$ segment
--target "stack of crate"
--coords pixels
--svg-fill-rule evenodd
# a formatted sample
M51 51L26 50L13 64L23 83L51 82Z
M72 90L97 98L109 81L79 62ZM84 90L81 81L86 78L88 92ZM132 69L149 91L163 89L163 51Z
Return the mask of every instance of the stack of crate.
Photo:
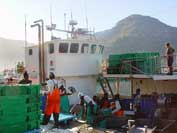
M160 73L160 53L158 52L145 52L143 53L137 53L135 57L136 57L136 64L137 68L147 74L155 74Z
M152 74L159 73L159 71L158 67L160 67L160 63L159 60L160 54L157 52L144 52L142 53L134 53L118 54L110 55L109 58L108 62L109 62L108 74L134 74L141 73Z
M128 74L132 73L132 69L131 66L133 61L134 63L135 58L135 54L133 53L127 53L125 54L120 54L110 55L109 58L109 65L108 74Z
M40 90L41 86L39 85L19 85L11 86L3 85L1 86L0 87L0 133L21 133L35 129L39 129L40 125L40 117L41 113L40 108Z

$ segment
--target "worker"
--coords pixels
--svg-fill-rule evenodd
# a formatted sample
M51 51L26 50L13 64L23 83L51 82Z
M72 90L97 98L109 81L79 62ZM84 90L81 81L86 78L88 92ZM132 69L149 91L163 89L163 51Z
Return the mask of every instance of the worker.
M112 110L112 113L118 116L119 116L119 114L123 111L119 111L121 110L121 106L119 100L119 94L116 94L114 98L115 102L115 106Z
M110 107L108 97L108 93L104 93L104 95L100 102L100 108L104 108L102 109L109 108Z
M49 76L49 80L47 82L48 89L47 100L45 112L44 117L42 123L42 125L47 125L50 119L52 113L53 113L54 123L54 128L58 128L59 124L59 123L58 119L59 121L60 105L60 97L62 94L61 95L60 90L59 88L60 84L58 80L55 79L55 77L54 73L51 72Z
M90 97L89 96L82 93L79 93L78 95L80 99L80 105L82 106L82 110L83 114L82 113L82 118L84 118L84 115L87 114L87 110L88 106L93 107L93 105L96 105L95 101ZM86 107L85 105L86 103Z
M140 88L138 88L137 87L136 92L134 99L134 104L135 116L138 117L141 115L141 99Z
M93 97L93 101L99 106L100 104L100 100L95 94Z
M29 76L26 70L23 75L24 79L23 79L18 83L21 84L32 84L32 82L33 81L29 80Z
M79 93L78 96L79 96L81 100L81 105L84 101L84 103L88 104L92 103L90 104L96 104L94 100L87 95L83 94L84 93ZM82 102L82 100L83 100L83 101Z
M9 85L13 85L13 78L11 77L7 79L7 84Z
M71 92L67 92L66 88L62 85L60 86L60 90L63 96L64 95L72 95L72 93Z
M167 75L172 75L173 73L173 56L175 55L173 55L175 51L174 48L171 47L170 43L167 43L166 46L166 55L168 68L168 72Z

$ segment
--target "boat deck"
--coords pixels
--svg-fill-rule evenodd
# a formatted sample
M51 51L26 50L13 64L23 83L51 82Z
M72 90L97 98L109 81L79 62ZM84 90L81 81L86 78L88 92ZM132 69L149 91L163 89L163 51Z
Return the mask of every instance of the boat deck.
M54 128L53 130L52 128L53 124L51 123L50 123L46 126L41 126L41 133L124 133L122 130L122 132L117 130L105 129L94 128L83 122L84 123L80 122L79 122L75 120L73 121L71 121L69 125L66 127L67 126L62 126L58 129ZM169 129L164 130L169 133L176 133L177 131L177 125L176 123L174 124L170 127L167 128ZM144 133L144 128L135 128L134 132L129 131L129 133ZM152 133L153 129L148 129L148 133Z
M85 123L87 122L74 120L72 122L71 120L67 126L65 125L61 125L59 129L54 128L53 130L52 127L53 125L51 121L47 126L42 126L41 124L41 133L115 133L116 131L117 130L104 129L100 129L94 128L87 124Z
M152 75L138 74L103 74L104 77L109 78L127 78L142 79L146 79L161 80L177 80L177 73L172 74L174 75L159 74Z

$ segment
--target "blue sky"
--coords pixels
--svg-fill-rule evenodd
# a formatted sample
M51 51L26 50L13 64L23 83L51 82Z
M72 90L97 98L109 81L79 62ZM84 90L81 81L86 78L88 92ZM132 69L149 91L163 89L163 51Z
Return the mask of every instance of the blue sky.
M117 0L0 0L0 15L1 19L0 24L0 37L9 38L19 40L24 40L24 16L27 15L27 35L28 41L33 42L37 42L37 28L30 28L30 26L35 20L40 19L44 19L46 25L50 23L50 5L52 5L53 23L57 23L57 28L64 29L64 13L68 14L67 15L67 20L69 20L71 10L73 14L73 18L77 20L81 28L86 26L85 17L87 13L88 19L89 27L95 27L95 31L100 31L112 28L118 21L130 15L134 14L138 14L150 16L154 17L167 24L173 26L177 27L177 0ZM50 36L49 32L45 31L45 40L49 40L49 36Z

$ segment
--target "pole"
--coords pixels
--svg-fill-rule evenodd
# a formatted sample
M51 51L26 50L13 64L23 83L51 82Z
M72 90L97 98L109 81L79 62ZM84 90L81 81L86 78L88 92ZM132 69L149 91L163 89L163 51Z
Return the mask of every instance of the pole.
M45 71L45 60L44 55L45 57L44 48L44 21L41 19L33 22L36 23L41 22L41 31L42 37L41 50L41 63L40 61L41 65L41 71L42 75L41 73L42 77L42 82L45 82L45 76L46 78Z
M85 17L86 21L86 27L88 31L88 23L87 10L87 5L86 0L84 1L85 3L84 2L85 6L85 13L86 19Z
M26 56L27 52L26 54L27 42L27 30L26 26L27 28L26 16L25 14L25 58ZM26 59L25 61L25 66L26 64Z
M66 13L64 13L64 29L66 32Z
M52 24L53 26L52 17L52 5L50 5L50 15L51 27L53 27ZM53 37L53 31L51 29L51 41Z
M41 28L39 24L38 24L31 25L32 28L37 26L38 28L38 39L39 53L39 80L41 84L42 82L42 76L41 63Z

